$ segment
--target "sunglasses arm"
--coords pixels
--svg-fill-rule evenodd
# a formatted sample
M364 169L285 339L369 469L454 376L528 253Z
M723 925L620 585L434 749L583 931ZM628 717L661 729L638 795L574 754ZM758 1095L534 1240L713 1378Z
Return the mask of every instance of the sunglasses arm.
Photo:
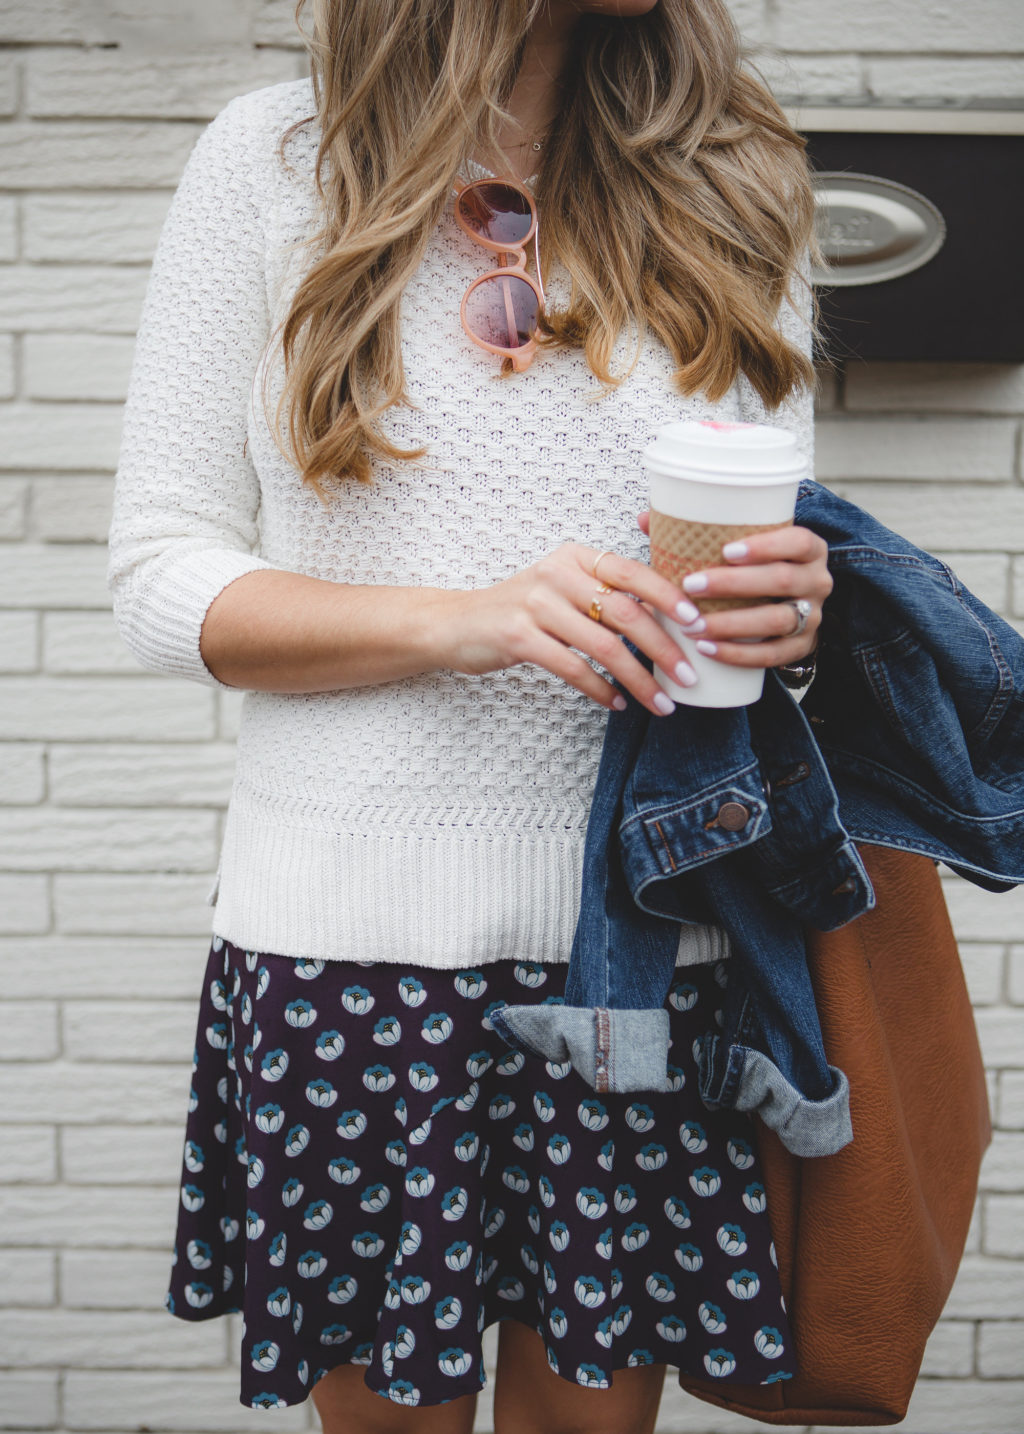
M540 290L542 301L546 307L546 297L541 272L541 268L539 244L539 216L535 225L534 238L537 282Z

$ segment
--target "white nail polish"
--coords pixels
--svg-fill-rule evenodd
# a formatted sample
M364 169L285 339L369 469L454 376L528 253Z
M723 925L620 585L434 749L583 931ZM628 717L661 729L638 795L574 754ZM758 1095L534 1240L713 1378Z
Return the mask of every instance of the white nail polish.
M683 630L688 637L705 631L707 624L703 618L698 616L692 623L684 624Z
M688 687L696 684L697 680L697 676L692 667L687 662L680 662L675 666L674 671L677 680L684 686Z
M676 609L676 613L679 619L685 624L691 624L699 620L699 610L692 604L684 600L677 603Z
M626 700L621 694L617 694L613 699L612 706L615 710L620 711L626 710L627 704Z
M703 573L695 573L687 576L683 581L682 586L687 593L699 593L704 591L708 586L708 577Z
M728 560L738 560L746 557L748 553L748 548L746 543L739 541L724 544L722 551L724 557Z
M658 712L664 715L668 715L675 710L675 703L663 692L658 692L653 699L653 703Z
M713 656L717 653L718 649L717 644L708 640L701 640L696 643L697 650L704 655Z

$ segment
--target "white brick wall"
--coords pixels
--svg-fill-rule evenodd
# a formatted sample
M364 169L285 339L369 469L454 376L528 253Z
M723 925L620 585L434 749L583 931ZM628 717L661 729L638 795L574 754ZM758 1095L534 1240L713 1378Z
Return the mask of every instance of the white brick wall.
M0 795L0 1429L64 1431L157 1428L176 1434L266 1428L236 1402L237 1319L205 1327L182 1325L162 1312L199 977L205 961L209 886L230 777L239 698L139 672L111 628L103 546L133 336L155 238L186 157L201 127L233 94L304 73L287 0L0 0ZM1024 368L952 365L853 366L823 389L820 476L953 564L987 603L1024 620ZM986 1057L996 1130L962 1272L931 1346L905 1429L911 1434L1024 1434L1024 893L994 897L952 880L947 886ZM783 99L949 103L1024 100L1024 9L1019 0L732 0L750 47ZM706 1434L756 1427L685 1400L669 1381L658 1430ZM274 1420L282 1432L316 1427L309 1405ZM478 1428L490 1429L489 1398L482 1398Z

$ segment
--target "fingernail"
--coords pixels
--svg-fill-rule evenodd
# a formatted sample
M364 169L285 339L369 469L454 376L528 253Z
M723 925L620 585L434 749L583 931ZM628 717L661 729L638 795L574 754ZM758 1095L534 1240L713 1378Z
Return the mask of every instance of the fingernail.
M683 630L689 636L699 633L705 630L707 625L704 619L698 616L692 623L685 624Z
M676 604L676 614L683 622L688 624L696 621L699 617L699 611L694 605L684 600Z
M704 655L709 656L714 656L718 650L717 644L709 640L699 640L696 644L697 651Z
M708 587L708 579L706 575L702 573L691 574L684 578L682 586L686 592L693 593L703 592Z
M688 687L694 685L697 681L697 675L693 669L688 663L681 661L675 667L674 671L676 677L681 684Z
M627 703L625 699L621 694L617 694L612 701L612 707L618 711L623 711L627 708Z
M748 547L746 543L741 541L733 541L724 545L722 551L723 556L728 560L736 560L744 558L748 555Z
M658 692L653 699L653 703L658 712L664 715L668 715L675 710L675 704L664 692Z

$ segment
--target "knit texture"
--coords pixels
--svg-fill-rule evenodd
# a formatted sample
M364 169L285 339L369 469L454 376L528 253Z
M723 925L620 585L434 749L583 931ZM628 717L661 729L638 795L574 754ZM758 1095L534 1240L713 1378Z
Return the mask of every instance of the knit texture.
M775 423L796 433L810 473L812 420L808 395L769 415L743 379L720 403L678 395L665 347L650 338L627 381L606 396L579 352L542 353L526 373L499 380L496 359L467 340L458 317L463 291L490 260L446 211L402 302L403 354L411 406L388 412L383 427L403 449L428 444L425 460L397 465L376 462L372 486L351 483L325 507L273 444L259 398L266 368L271 415L282 386L279 361L268 365L264 351L311 259L295 245L319 226L313 170L319 131L315 120L288 140L285 166L275 154L283 130L316 111L309 79L266 87L229 102L198 138L162 229L141 318L125 414L110 543L109 581L119 630L142 666L221 687L200 657L199 634L208 606L228 582L265 566L343 583L475 589L503 580L567 540L647 560L635 515L648 505L640 452L661 425L687 416ZM243 948L311 958L377 960L451 968L497 959L567 961L579 902L584 835L607 714L538 666L523 665L480 677L442 671L394 683L313 694L246 693L217 884L213 930ZM809 344L806 317L787 304L779 320L795 342ZM551 304L565 300L566 276L545 275ZM718 948L713 932L698 938L704 959ZM625 334L617 350L624 368L634 346Z

